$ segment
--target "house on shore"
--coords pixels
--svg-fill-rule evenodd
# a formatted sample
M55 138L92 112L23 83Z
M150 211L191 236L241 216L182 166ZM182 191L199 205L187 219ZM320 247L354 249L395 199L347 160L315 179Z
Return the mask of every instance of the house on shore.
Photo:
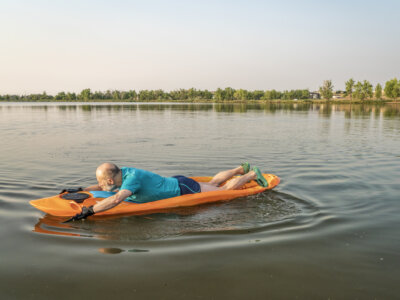
M320 99L321 97L321 96L319 92L310 92L309 96L311 100L312 99Z

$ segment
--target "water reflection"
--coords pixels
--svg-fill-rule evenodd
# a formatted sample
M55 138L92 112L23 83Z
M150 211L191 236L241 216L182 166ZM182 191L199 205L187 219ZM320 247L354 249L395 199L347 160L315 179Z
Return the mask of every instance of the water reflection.
M161 211L147 215L113 216L98 217L70 223L62 223L66 219L49 215L42 217L32 230L37 233L76 237L81 236L107 240L118 240L122 241L133 240L150 240L173 237L189 234L195 234L218 232L238 234L244 232L257 231L274 222L284 220L299 214L306 216L314 216L318 210L308 202L284 193L269 191L262 194L232 200L232 201ZM309 222L313 222L312 217Z
M34 232L53 235L68 236L82 236L81 234L72 232L73 228L72 226L67 223L62 222L66 220L65 219L58 217L53 216L46 214L44 217L40 218L38 222L35 225L33 231Z
M175 111L209 111L213 110L213 104L190 104L178 103L176 104L142 104L138 105L138 109L140 110L147 111L153 111L151 110L160 111L170 110Z
M396 104L388 104L386 105L384 111L383 109L383 114L385 117L386 118L396 118L400 117L400 103Z
M106 254L119 254L124 252L133 253L146 253L150 251L146 249L133 249L123 250L125 249L116 248L110 247L112 248L100 248L97 250L101 253Z
M6 108L10 110L40 110L49 111L53 110L62 111L80 111L84 112L103 111L115 112L128 111L192 111L211 111L229 113L244 113L250 111L263 111L270 114L278 112L318 112L321 117L330 118L334 112L343 112L346 118L378 117L383 116L386 118L398 118L400 115L400 103L395 102L391 103L373 104L342 104L320 103L275 103L263 102L261 103L111 103L86 103L82 104L70 103L57 104L57 103L40 104L24 103L0 103L0 109Z
M119 248L100 248L98 249L100 253L107 254L119 254L123 252L124 252L124 250Z

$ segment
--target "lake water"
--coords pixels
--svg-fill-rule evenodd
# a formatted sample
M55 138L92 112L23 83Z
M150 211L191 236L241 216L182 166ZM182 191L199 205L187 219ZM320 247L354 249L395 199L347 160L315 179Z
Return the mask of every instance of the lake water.
M87 299L400 299L400 104L372 105L282 104L269 105L243 104L97 104L1 103L0 111L0 299L69 299L77 297ZM128 216L62 224L63 219L48 216L29 205L28 201L56 194L65 187L87 186L95 183L95 168L104 161L146 169L164 175L208 176L246 161L259 167L263 172L277 174L283 181L272 191L231 201L143 216Z

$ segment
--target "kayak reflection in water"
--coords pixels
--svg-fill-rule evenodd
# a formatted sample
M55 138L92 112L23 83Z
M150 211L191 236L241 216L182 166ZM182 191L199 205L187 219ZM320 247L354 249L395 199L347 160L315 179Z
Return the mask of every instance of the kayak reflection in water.
M89 207L83 206L81 213L77 214L65 222L84 219L97 213L113 208L123 201L128 201L136 203L143 203L190 194L205 192L224 190L232 190L239 189L249 181L254 180L260 185L264 187L268 187L268 182L257 167L250 168L250 164L246 162L235 168L220 172L213 177L209 182L198 182L190 178L181 175L170 177L163 177L157 174L141 169L125 167L120 168L116 165L112 163L104 163L99 166L96 171L96 176L98 184L85 188L84 191L113 191L117 193ZM237 175L241 175L234 178L231 178ZM225 182L227 183L221 186Z

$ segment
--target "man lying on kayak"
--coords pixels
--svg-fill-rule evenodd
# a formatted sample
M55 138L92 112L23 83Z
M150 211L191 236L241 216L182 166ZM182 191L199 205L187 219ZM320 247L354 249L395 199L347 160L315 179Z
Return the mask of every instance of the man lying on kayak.
M120 168L116 165L112 163L104 163L97 168L96 173L98 184L85 188L84 191L115 191L116 194L101 201L92 206L82 208L82 212L67 220L67 222L83 219L96 213L104 211L113 208L124 200L136 203L143 203L189 194L204 192L223 190L233 190L238 189L251 180L255 180L260 185L264 187L269 185L258 168L254 167L250 170L250 164L246 162L233 169L220 172L213 177L211 181L207 182L198 182L185 176L163 177L157 174L141 169L124 167ZM229 180L225 185L219 186L227 180ZM231 178L237 175L243 175L233 178Z

